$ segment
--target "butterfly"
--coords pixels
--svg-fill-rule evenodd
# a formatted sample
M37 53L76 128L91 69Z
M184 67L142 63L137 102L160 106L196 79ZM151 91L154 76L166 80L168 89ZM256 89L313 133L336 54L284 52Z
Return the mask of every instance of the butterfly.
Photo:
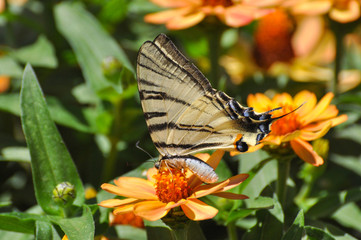
M159 169L162 164L178 169L188 169L204 182L209 183L217 182L218 177L211 166L191 154L199 151L213 149L236 150L240 152L246 152L250 146L255 146L270 133L271 123L282 117L272 118L271 112L280 108L261 113L255 112L252 107L245 107L226 94L213 88L210 83L197 67L188 60L176 47L166 35L160 34L152 41L146 41L140 48L137 59L137 77L139 94L147 126L152 140L161 156L154 166Z

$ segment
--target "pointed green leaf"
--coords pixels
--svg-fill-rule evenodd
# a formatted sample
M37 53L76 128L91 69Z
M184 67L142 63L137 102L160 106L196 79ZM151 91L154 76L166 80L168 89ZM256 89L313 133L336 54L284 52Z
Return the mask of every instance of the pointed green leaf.
M71 157L65 146L59 133L54 123L51 118L42 92L34 72L30 65L27 65L24 71L20 98L22 126L31 156L32 170L35 193L38 202L45 212L51 214L60 214L61 210L57 204L52 200L52 192L56 185L62 182L67 181L74 185L76 190L76 198L74 202L75 205L81 205L84 201L84 191L83 186Z
M35 229L35 221L38 220L46 221L47 220L45 217L35 214L16 212L12 212L10 213L0 213L0 229L8 231L18 232L25 233L33 234Z
M282 240L301 240L302 238L303 233L304 229L304 215L303 210L300 210L293 223L292 226L291 226L283 237Z
M88 206L84 205L82 215L78 217L66 218L62 218L53 216L49 216L49 219L60 226L61 230L62 229L69 239L73 239L92 240L94 239L94 230L95 232L93 217L90 209Z
M55 54L55 50L53 46L49 40L44 36L40 35L36 42L31 45L21 48L10 53L11 57L12 56L19 61L23 63L29 63L35 66L51 68L56 68L57 66L57 59Z
M352 202L343 206L335 212L332 216L332 218L339 222L342 225L346 227L352 228L356 230L361 232L361 224L360 226L361 220L361 211L359 207L353 202Z

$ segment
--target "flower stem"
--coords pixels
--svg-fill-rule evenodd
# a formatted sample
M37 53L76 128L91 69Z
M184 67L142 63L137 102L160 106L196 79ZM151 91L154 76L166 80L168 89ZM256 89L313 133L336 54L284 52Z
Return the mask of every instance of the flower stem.
M178 225L178 227L173 227L172 230L173 235L176 240L183 240L187 239L187 235L189 226L189 224L184 224L186 225Z
M234 222L232 222L227 225L228 239L231 240L236 240L238 239L237 234L236 227Z
M212 31L208 33L208 47L209 47L208 51L210 62L210 66L209 79L213 86L218 87L218 82L220 78L220 72L219 59L221 51L221 49L220 42L223 30L218 30Z
M287 190L287 180L289 176L290 166L290 161L289 159L283 160L285 159L280 159L277 161L278 167L278 174L276 190L277 196L281 205L284 210L285 206Z
M116 162L117 155L118 153L117 146L119 139L120 117L121 111L122 101L118 101L114 103L114 123L111 132L115 134L114 135L110 134L108 138L110 142L110 150L105 160L102 175L102 181L100 182L106 182L110 180L113 176Z

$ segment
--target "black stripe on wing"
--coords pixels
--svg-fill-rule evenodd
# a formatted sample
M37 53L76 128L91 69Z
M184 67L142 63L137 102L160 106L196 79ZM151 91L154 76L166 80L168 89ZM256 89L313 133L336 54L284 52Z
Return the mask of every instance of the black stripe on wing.
M208 132L214 134L218 134L218 132L214 131L212 126L208 125L188 125L182 124L178 125L172 122L167 123L163 122L165 123L153 124L148 125L149 132L150 134L156 132L162 131L168 129L174 129L184 131L191 131L204 132Z

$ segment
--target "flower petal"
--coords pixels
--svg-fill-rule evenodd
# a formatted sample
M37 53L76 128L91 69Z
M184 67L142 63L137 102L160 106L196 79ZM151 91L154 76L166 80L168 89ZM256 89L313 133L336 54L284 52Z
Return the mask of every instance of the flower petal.
M280 94L276 94L272 100L274 106L280 106L293 105L293 100L290 94L286 93L278 93Z
M122 205L127 204L133 203L139 201L139 199L131 198L128 198L124 199L110 199L102 201L97 205L108 208L112 208L117 207Z
M175 9L167 10L160 12L147 14L144 18L144 21L149 23L158 24L162 24L166 23L170 20L179 16L181 16L187 14L193 10L190 8L178 8L180 9Z
M248 199L249 197L245 195L241 194L239 194L228 192L220 192L216 193L210 194L218 197L220 197L230 199L239 200Z
M310 141L323 137L329 130L332 127L331 122L327 121L322 127L322 128L317 131L307 131L303 129L301 132L300 138L306 141Z
M166 8L176 8L188 6L191 2L182 0L149 0L153 3L159 6Z
M118 207L114 209L113 214L115 215L122 214L130 212L132 212L134 207L134 204L129 204L127 205L123 205Z
M152 182L154 185L156 182L156 181L154 177L154 174L155 176L158 172L158 170L154 167L149 169L148 170L146 174L148 181Z
M166 208L167 204L159 201L144 201L139 203L135 204L134 209L134 214L135 214L147 220L151 221L155 221L165 216L169 211L169 208L167 211Z
M185 204L181 205L181 207L185 214L189 219L197 221L201 220L210 219L217 215L218 211L216 208L212 207L197 199L191 199Z
M335 94L329 92L320 100L316 106L309 114L305 115L302 119L305 124L313 122L318 116L322 114L322 112L326 110Z
M319 166L323 164L324 162L322 158L313 150L312 145L311 145L307 142L300 139L295 139L290 142L292 148L299 157L306 162L307 162L315 166Z
M152 183L144 179L128 177L121 177L117 180L113 180L118 186L113 185L111 184L105 183L101 185L101 188L111 193L121 196L140 199L157 199L157 196L155 195L155 191L154 187Z
M303 105L300 109L297 110L297 114L301 117L304 116L310 112L315 106L317 102L317 99L315 94L309 91L305 90L304 90L295 95L294 100L295 105L297 106Z
M301 2L300 4L296 4L294 8L292 8L292 12L295 14L308 15L321 15L327 12L331 8L332 4L332 2L330 1L318 0L314 0L312 1L299 1Z
M220 15L221 20L225 21L226 25L233 27L240 27L248 24L254 20L255 19L254 14L254 8L238 4L227 8L224 15L221 17Z
M239 174L234 176L233 176L227 180L229 180L229 181L227 185L222 189L217 191L217 192L230 190L231 189L237 186L247 179L249 176L249 174Z
M247 105L254 108L256 112L263 112L271 109L272 103L270 99L265 95L260 93L256 93L255 95L253 94L249 94L247 97Z
M335 8L331 9L330 14L330 18L341 23L345 23L350 22L357 20L360 16L360 3L354 0L352 1L348 1L348 4L347 9L341 9Z
M195 13L179 16L175 17L171 19L167 22L166 27L171 30L176 30L185 29L193 26L197 24L202 21L205 17L206 16L205 13L201 12L195 12Z
M228 185L230 181L228 178L227 180L217 183L210 184L198 186L193 189L194 191L192 195L188 198L199 198L210 194L218 191L221 189L222 189Z

